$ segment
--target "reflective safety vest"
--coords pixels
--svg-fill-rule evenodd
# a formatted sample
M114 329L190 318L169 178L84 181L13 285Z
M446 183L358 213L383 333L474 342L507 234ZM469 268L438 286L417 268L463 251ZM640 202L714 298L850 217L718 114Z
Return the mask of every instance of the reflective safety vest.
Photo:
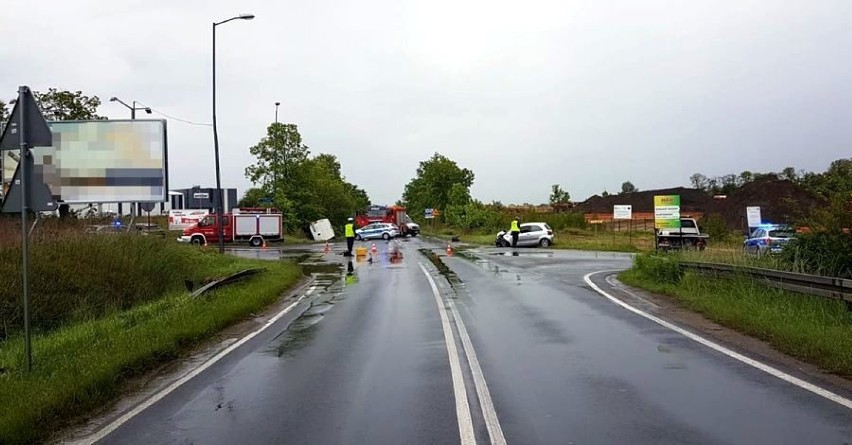
M355 236L354 224L350 223L345 225L345 237L350 238L354 238Z
M511 228L510 231L513 232L518 232L520 231L519 227L518 222L513 220L511 224Z

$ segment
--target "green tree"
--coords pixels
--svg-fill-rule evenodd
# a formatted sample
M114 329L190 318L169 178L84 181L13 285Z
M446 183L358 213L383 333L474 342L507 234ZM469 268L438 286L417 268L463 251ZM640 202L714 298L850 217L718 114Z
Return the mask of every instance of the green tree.
M467 191L469 197L469 189L474 180L474 174L471 170L459 167L456 162L436 152L432 157L420 163L415 176L405 187L402 200L410 213L415 214L427 208L436 208L445 210L450 202L450 194L454 185L458 184Z
M33 95L47 121L78 120L97 120L106 118L97 114L97 109L101 104L101 100L96 96L86 96L81 91L73 92L49 88L47 92L33 91ZM0 122L5 123L11 112L11 104L0 100Z
M246 168L246 175L257 187L248 191L243 199L246 203L257 202L263 197L271 197L275 207L284 213L285 228L291 232L300 230L313 221L327 217L335 226L342 227L347 217L353 216L356 211L369 205L369 197L365 191L346 181L341 172L341 165L334 155L320 154L311 158L309 149L303 142L295 124L272 123L267 129L267 135L248 151L257 158L255 163Z
M785 167L779 175L781 179L792 181L796 181L798 180L798 176L794 167Z
M560 185L556 184L552 184L551 193L549 197L549 201L551 205L558 205L565 204L570 202L570 194L566 191L562 189Z
M296 124L272 123L267 129L267 136L261 139L259 143L249 149L250 153L257 159L255 163L246 168L246 176L254 183L266 186L286 187L293 185L292 181L294 170L307 159L310 153L309 147L302 143L302 139Z
M833 161L828 169L823 173L806 173L799 179L802 186L812 193L824 199L829 200L836 196L849 197L852 192L852 158L840 159Z
M638 191L638 190L631 181L627 181L621 184L621 192L622 194L631 193Z
M238 207L265 207L261 204L261 200L268 196L264 190L260 188L249 188L245 193L238 203Z
M709 179L704 175L700 173L696 173L690 176L690 183L692 186L692 188L700 190L707 191Z
M106 118L97 114L97 109L101 104L101 100L96 96L86 96L80 91L72 92L53 88L49 88L47 92L34 91L33 94L35 99L39 105L46 120L52 121L75 120L93 120L104 119Z
M753 173L750 171L746 170L746 171L741 172L739 176L739 183L740 185L744 185L753 181Z

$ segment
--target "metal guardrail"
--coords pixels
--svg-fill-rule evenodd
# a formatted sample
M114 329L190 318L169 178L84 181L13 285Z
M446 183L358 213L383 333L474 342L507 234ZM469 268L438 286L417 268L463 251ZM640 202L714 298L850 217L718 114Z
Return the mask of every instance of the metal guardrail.
M218 288L225 285L233 283L266 270L265 268L254 268L240 271L228 276L211 282L195 290L191 293L191 297L197 297L207 292Z
M722 274L742 274L763 280L770 286L804 294L840 300L846 303L848 309L852 309L852 280L841 278L811 275L754 267L715 263L687 262L680 262L681 267L699 271L703 273Z

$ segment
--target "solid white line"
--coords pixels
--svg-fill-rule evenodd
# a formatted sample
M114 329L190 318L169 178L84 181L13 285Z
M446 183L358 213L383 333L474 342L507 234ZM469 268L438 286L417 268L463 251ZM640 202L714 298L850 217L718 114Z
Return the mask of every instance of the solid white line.
M453 301L448 299L448 303L452 311L472 373L474 382L491 443L494 445L506 445L506 441L494 407L492 399L485 379L473 346L463 321Z
M311 286L306 292L293 303L270 319L259 329L249 334L211 358L162 390L155 394L120 417L93 435L84 439L81 443L92 444L102 439L120 427L125 423L169 394L216 363L223 358L268 328L298 305L304 298L312 294L315 290L317 286Z
M632 312L678 333L690 339L739 361L765 372L773 376L839 404L852 410L852 401L832 392L786 373L773 367L736 352L648 313L633 307L609 294L593 283L590 277L596 274L612 271L600 271L586 274L583 279L596 291L614 303Z
M448 352L454 391L461 443L466 445L476 443L473 425L465 386L455 341L451 325L438 289L436 284L422 263L418 263L424 274L429 282L434 295L441 319L443 331Z

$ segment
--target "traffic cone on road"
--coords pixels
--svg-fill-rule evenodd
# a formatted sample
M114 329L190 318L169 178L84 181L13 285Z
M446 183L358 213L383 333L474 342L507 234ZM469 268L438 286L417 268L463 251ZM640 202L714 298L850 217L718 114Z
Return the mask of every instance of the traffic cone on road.
M453 255L453 251L452 247L450 243L448 243L446 250L446 252L448 256L452 256Z
M328 242L329 241L326 241L324 249L324 253L329 253L331 250L330 246Z
M377 247L374 241L371 246L371 251L372 253L376 253L377 251Z

